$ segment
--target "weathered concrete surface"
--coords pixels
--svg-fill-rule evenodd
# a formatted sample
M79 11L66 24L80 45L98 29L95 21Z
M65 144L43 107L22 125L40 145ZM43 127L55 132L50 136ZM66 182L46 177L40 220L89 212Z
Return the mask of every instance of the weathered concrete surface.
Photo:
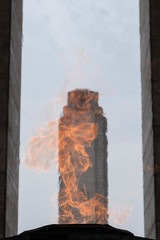
M0 238L14 235L17 233L18 213L18 190L19 156L19 137L20 115L20 91L21 69L21 53L22 31L22 0L0 0L0 56L1 54L0 63Z
M144 177L144 208L145 230L145 236L156 239L160 239L160 0L140 0L140 23L141 45L141 72L142 94L142 121L143 143L143 155Z

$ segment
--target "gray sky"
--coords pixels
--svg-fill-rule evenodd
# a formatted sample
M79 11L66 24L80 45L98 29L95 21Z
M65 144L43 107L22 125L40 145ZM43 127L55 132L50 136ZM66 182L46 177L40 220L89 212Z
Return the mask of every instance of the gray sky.
M36 129L45 126L47 122L58 119L66 102L67 92L76 88L88 88L99 92L99 104L103 109L108 121L108 137L109 197L110 213L114 208L114 216L110 217L110 224L116 227L132 231L136 235L143 236L143 196L141 138L140 58L139 49L139 11L138 0L24 0L23 43L22 82L21 123L21 160L23 155L24 148L31 137L36 134ZM55 161L53 167L47 172L40 173L30 169L21 162L20 167L19 204L19 232L52 223L56 223L57 215L57 208L52 206L52 197L56 198L58 190L58 180L57 165ZM130 215L123 226L117 224L117 217L125 210Z

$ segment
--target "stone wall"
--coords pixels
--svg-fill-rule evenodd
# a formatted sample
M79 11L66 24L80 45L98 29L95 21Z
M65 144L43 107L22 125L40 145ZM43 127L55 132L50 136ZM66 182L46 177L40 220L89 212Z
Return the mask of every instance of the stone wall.
M17 234L18 212L18 186L19 164L19 139L20 117L20 92L21 70L21 53L22 31L22 0L0 0L0 51L1 55L0 62L0 238L11 236Z
M158 0L151 1L147 0L140 0L140 23L141 45L141 72L142 94L142 124L143 146L143 162L144 172L143 170L144 178L144 208L145 230L145 236L156 239L160 239L160 1Z

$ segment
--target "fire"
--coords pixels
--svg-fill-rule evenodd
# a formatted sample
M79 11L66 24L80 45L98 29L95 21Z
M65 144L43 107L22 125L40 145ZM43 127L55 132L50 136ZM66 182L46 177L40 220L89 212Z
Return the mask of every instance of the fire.
M95 221L95 216L99 224L105 220L107 209L101 201L103 198L107 203L107 198L106 198L100 194L96 194L92 199L88 200L87 195L84 183L84 193L78 189L79 184L79 180L83 172L87 172L88 168L92 167L92 162L88 155L86 151L86 147L91 147L91 142L95 139L97 132L97 127L95 123L83 123L76 126L71 126L73 125L65 126L63 124L59 131L59 170L64 186L59 195L59 206L64 214L61 214L61 221L65 220L64 221L68 223L84 223L91 222Z
M98 130L98 126L96 118L98 118L102 110L96 105L98 98L97 93L90 92L89 90L76 90L69 93L68 106L64 108L64 116L60 119L59 124L59 163L60 181L59 204L59 223L107 223L107 204L108 202L107 197L99 193L95 193L93 197L89 198L87 194L86 186L84 180L80 188L80 183L82 175L88 171L88 169L93 167L93 162L91 158L89 153L94 140L96 139Z
M124 225L128 218L131 216L133 208L131 205L127 204L122 204L124 205L115 205L111 207L110 206L109 214L110 218L111 218L113 223L116 225L122 225L120 226Z
M108 215L112 219L114 224L122 225L131 214L133 208L112 208L108 213L108 205L107 162L107 139L105 134L106 130L106 119L103 115L103 111L98 105L98 93L87 90L76 90L69 93L68 98L68 105L64 107L64 114L59 120L48 122L45 128L39 128L36 133L36 136L32 137L28 144L22 161L29 167L37 171L47 171L53 167L53 163L57 161L57 157L58 155L59 185L60 185L58 197L59 207L59 223L67 224L80 223L93 223L104 224L108 223Z
M53 162L56 160L58 144L57 138L58 140L58 133L57 122L55 121L51 121L53 122L48 122L46 128L39 128L36 133L36 136L32 137L26 147L23 159L23 163L27 165L28 167L33 169L37 171L47 171L53 166Z

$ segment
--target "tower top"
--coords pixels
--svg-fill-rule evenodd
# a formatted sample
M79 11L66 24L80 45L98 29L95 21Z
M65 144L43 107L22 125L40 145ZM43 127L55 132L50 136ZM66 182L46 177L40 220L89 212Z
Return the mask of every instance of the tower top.
M75 90L68 92L68 105L71 109L72 108L76 110L79 110L94 109L98 107L98 92L91 91L88 89L75 89Z

